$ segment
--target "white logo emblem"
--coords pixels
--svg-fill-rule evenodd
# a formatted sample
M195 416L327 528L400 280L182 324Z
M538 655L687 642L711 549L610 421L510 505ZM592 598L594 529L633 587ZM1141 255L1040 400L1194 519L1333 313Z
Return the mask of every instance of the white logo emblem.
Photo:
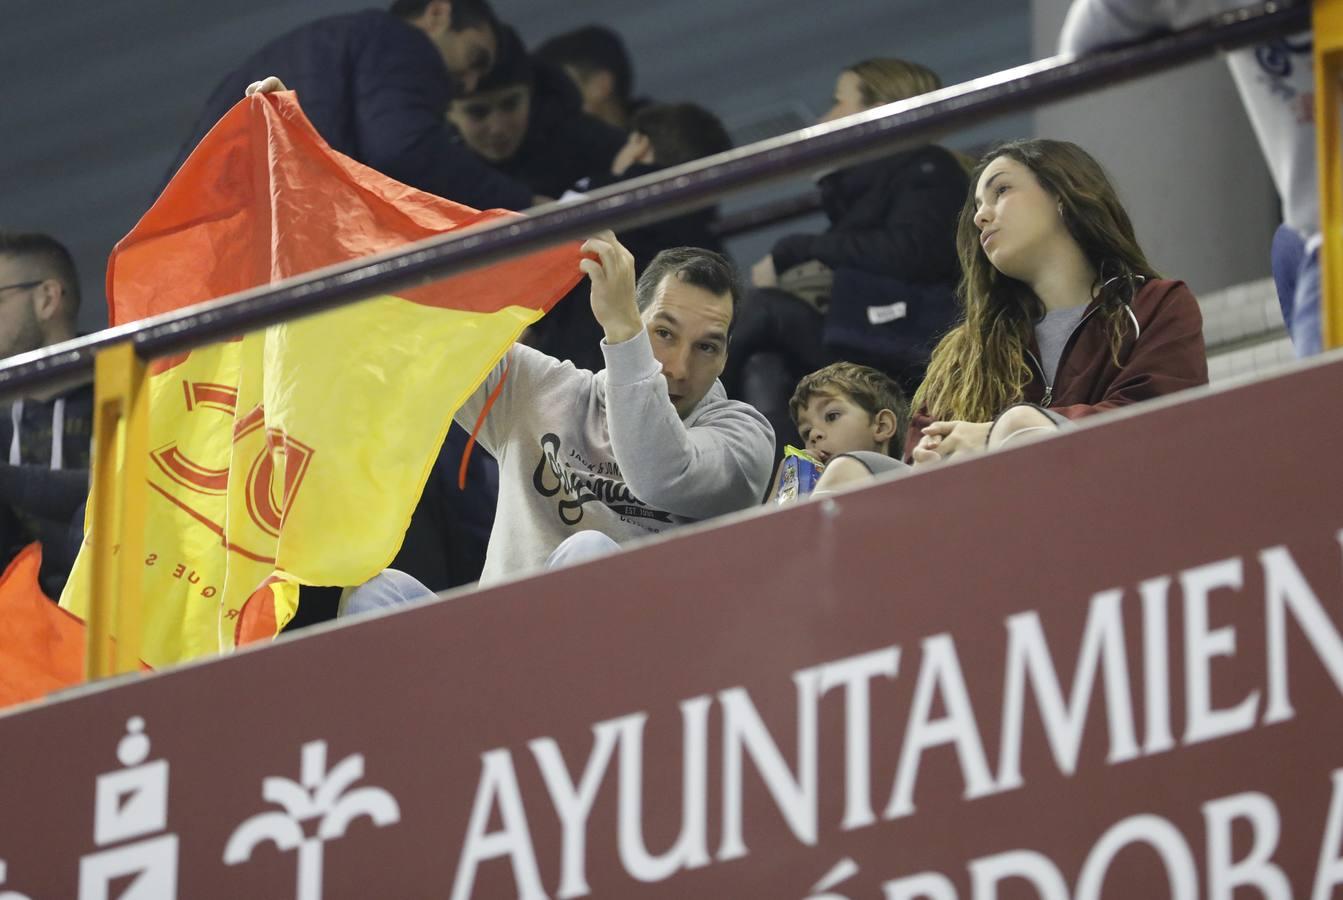
M243 821L229 838L223 858L228 866L247 862L258 844L269 840L281 851L298 850L297 900L321 900L324 842L342 837L353 820L365 816L382 828L400 821L399 805L387 791L374 787L362 787L346 793L346 789L364 776L364 758L362 754L350 755L326 773L326 742L320 740L303 744L301 785L283 777L265 777L262 784L262 798L283 807L285 812L271 811L260 813ZM305 837L302 823L319 818L315 837Z
M109 887L113 881L131 875L137 876L116 896L116 900L174 900L176 893L178 854L178 835L172 834L153 835L166 830L169 763L163 759L147 762L151 742L144 733L145 721L139 716L127 720L127 733L118 744L117 757L125 769L97 776L94 832L95 842L101 848L143 838L131 843L87 855L80 860L79 900L112 900Z

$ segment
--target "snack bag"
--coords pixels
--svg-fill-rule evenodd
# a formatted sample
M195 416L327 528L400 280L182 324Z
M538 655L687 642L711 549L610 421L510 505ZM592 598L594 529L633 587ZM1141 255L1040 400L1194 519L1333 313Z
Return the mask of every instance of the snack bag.
M787 444L784 450L784 457L775 500L776 504L787 503L810 494L824 469L824 465L802 450Z

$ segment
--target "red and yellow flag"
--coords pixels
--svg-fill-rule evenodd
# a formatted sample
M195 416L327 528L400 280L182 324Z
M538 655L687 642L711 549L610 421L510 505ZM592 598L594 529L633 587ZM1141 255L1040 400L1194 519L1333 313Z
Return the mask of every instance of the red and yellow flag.
M11 562L0 577L0 709L18 703L40 698L53 691L79 683L82 679L85 637L83 623L51 602L40 589L38 578L42 556L40 543L33 543L24 548Z
M229 649L242 641L273 635L294 615L298 585L353 585L369 578L392 560L454 413L527 325L539 319L579 278L577 245L571 244L257 332L151 365L149 497L143 576L145 623L142 658L153 667ZM305 119L292 92L252 96L236 105L203 140L152 208L112 253L107 278L111 323L117 325L516 214L479 211L406 187L330 149ZM88 610L89 546L101 536L89 533L61 603L79 616Z

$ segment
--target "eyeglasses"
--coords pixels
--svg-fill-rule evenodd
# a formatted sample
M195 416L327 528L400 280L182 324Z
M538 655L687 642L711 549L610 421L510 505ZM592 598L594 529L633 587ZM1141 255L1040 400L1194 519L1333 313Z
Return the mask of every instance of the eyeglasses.
M47 279L36 280L0 286L0 292L15 289L28 289L43 284Z

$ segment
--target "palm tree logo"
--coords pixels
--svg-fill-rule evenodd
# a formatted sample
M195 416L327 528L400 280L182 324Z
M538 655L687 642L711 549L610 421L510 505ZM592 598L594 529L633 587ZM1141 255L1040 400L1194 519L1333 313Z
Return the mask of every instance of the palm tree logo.
M365 816L381 828L400 822L400 811L397 802L386 790L374 787L362 787L346 792L353 783L364 777L364 758L362 754L350 755L326 773L327 742L320 740L304 744L301 753L301 784L276 776L263 778L262 796L266 801L282 806L283 812L274 810L260 813L243 821L229 838L223 857L225 864L234 865L249 861L254 850L261 842L270 841L281 851L298 850L297 900L322 900L323 843L343 836L351 822ZM303 823L321 817L313 837L305 836Z

